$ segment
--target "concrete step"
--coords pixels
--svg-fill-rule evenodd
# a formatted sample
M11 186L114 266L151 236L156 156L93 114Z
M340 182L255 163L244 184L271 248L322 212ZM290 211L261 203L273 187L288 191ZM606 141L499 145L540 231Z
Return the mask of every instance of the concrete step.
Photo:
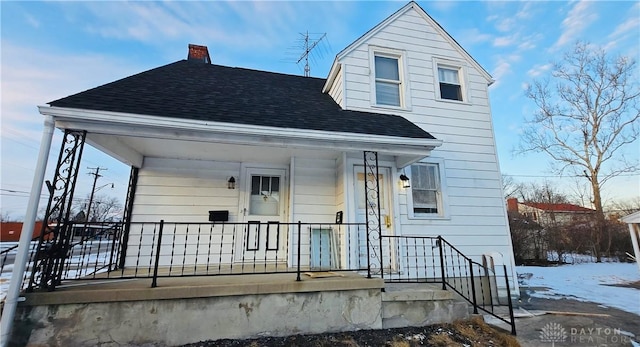
M385 292L382 293L382 322L383 328L391 328L411 326L422 326L440 323L450 323L458 319L464 319L469 317L468 307L466 303L455 300L453 292L441 289L439 286L430 284L385 284Z

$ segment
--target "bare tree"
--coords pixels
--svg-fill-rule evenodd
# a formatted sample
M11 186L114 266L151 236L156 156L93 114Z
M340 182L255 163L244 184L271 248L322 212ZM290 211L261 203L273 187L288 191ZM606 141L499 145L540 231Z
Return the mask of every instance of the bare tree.
M116 220L120 218L122 213L122 205L117 198L104 195L100 195L95 197L88 216L88 221L95 222L110 222Z
M640 211L640 197L639 196L624 200L620 200L611 202L607 207L608 207L609 212L619 215L621 217L628 215L635 212Z
M518 197L520 192L523 188L523 184L516 181L513 177L502 173L502 179L503 191L505 199L511 197Z
M73 206L71 213L72 219L76 222L111 222L119 220L122 217L123 207L122 203L116 197L104 195L98 195L94 196L88 216L86 209L88 205L89 195L87 195L86 199L81 203Z
M624 153L628 145L638 140L640 117L638 80L634 75L636 65L634 60L624 57L609 57L603 49L595 48L584 42L578 42L572 51L567 52L561 61L555 64L548 79L542 81L536 80L528 88L526 94L538 106L538 111L526 123L518 152L522 154L533 151L546 153L553 161L553 170L561 175L566 170L576 175L584 176L590 183L592 194L592 202L596 212L596 225L593 234L597 261L600 261L600 237L605 234L605 219L601 194L601 187L613 177L638 170L638 163L627 160Z

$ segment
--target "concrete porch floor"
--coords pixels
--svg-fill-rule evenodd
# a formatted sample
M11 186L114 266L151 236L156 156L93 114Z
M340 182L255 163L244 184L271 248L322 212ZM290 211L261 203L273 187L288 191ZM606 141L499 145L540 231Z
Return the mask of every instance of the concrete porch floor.
M351 272L335 272L324 276L311 277L305 274L301 274L301 281L296 281L296 273L207 276L157 278L157 287L151 288L152 278L122 279L102 279L71 281L57 287L55 291L49 292L22 293L25 300L19 304L28 306L66 304L95 303L196 298L249 295L314 292L371 289L382 290L386 286L381 278L370 278Z

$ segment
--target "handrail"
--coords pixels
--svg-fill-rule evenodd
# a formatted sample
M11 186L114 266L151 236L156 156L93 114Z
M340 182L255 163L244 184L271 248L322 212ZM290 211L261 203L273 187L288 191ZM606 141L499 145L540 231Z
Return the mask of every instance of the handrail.
M489 292L488 302L485 302L484 292L480 293L482 301L478 303L478 294L476 290L476 280L474 277L474 263L480 271L484 271L484 276L490 279L492 278L497 280L497 274L491 268L474 261L448 242L441 236L437 236L444 248L444 244L451 250L449 254L453 257L463 258L469 265L469 275L470 281L466 285L471 287L466 296L461 287L456 287L456 283L450 282L450 276L443 275L443 283L460 295L464 299L473 305L474 314L478 314L478 309L510 325L512 335L516 335L516 329L511 296L508 272L506 265L502 266L503 270L506 293L509 318L507 319L498 314L495 309L493 299L492 286L490 282L488 286ZM446 259L446 251L441 247L441 252ZM446 263L442 263L443 273L447 268ZM480 278L480 285L483 286L482 278ZM457 252L454 256L453 251Z

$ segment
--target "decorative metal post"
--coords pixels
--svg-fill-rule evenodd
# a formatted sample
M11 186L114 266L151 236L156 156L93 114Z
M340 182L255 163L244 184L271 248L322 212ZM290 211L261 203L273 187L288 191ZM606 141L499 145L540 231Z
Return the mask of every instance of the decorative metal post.
M137 185L139 169L133 166L131 169L126 200L124 213L123 216L123 231L122 240L120 245L119 260L118 265L120 269L124 270L125 261L127 250L131 224L131 214L133 207Z
M367 248L367 255L368 277L371 278L372 268L374 273L379 272L380 276L383 277L382 240L381 233L382 230L381 219L379 176L378 156L377 152L364 151L364 155L365 213Z
M71 130L67 129L64 134L53 181L49 186L50 196L41 234L34 261L34 268L31 274L28 291L36 289L46 289L52 291L60 282L65 261L69 255L71 239L73 235L70 219L73 197L86 136L86 131Z

